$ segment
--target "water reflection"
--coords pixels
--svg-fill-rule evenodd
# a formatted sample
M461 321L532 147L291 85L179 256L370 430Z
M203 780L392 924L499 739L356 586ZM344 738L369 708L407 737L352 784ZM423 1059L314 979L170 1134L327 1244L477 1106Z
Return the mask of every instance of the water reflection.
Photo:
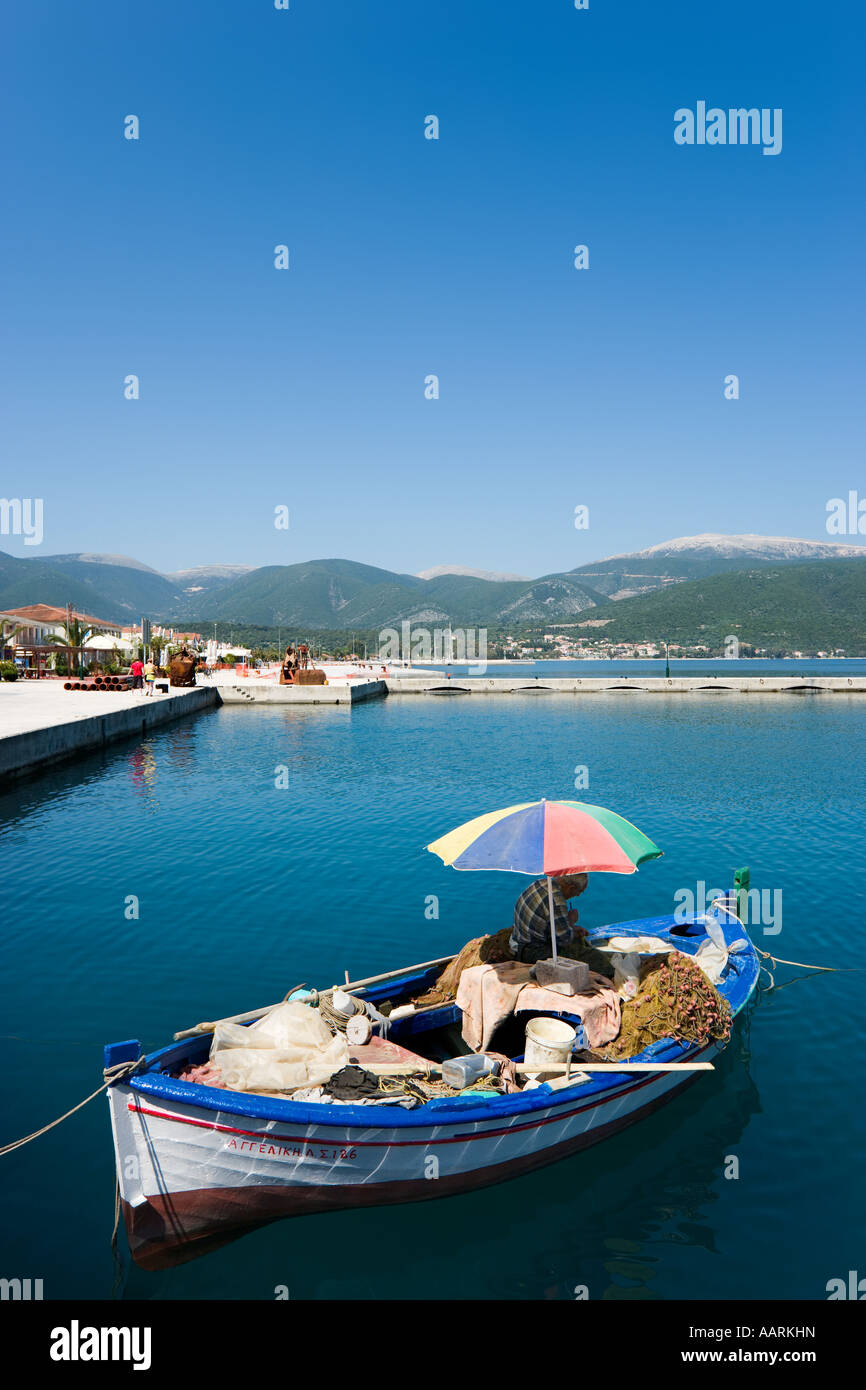
M540 1243L530 1232L542 1227L555 1234L555 1243L546 1247L543 1266L537 1260L534 1275L519 1292L527 1298L574 1299L586 1288L589 1299L659 1299L671 1294L669 1263L671 1246L686 1246L715 1252L718 1222L711 1219L710 1210L721 1196L726 1158L735 1152L752 1115L760 1111L759 1093L749 1071L747 1043L739 1029L711 1078L702 1078L660 1111L630 1128L619 1140L609 1141L529 1181L519 1200L520 1219L511 1228L510 1239L518 1247Z
M134 749L127 759L133 788L144 800L149 810L156 812L159 808L159 803L155 793L157 780L157 763L153 745L147 742Z
M163 743L166 760L171 767L182 774L191 774L194 769L194 757L197 741L197 731L190 723L172 725Z

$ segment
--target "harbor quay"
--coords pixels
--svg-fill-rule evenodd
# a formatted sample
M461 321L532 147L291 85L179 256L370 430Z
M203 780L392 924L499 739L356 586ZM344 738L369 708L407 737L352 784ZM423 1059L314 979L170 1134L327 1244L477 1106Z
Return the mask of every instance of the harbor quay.
M14 776L82 753L93 752L122 737L143 737L156 726L226 704L312 705L351 705L387 694L385 683L379 680L339 686L256 686L201 684L188 688L170 687L149 697L140 691L66 690L61 680L24 681L0 683L0 776Z
M202 688L173 689L167 694L147 696L141 692L65 691L62 681L26 681L0 684L0 777L20 775L40 766L99 749L116 740L132 736L144 736L154 727L219 705L218 692Z

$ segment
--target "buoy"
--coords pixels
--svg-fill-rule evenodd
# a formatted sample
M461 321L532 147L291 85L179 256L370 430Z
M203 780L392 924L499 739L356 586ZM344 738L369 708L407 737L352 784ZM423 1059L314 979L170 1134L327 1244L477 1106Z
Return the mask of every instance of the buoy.
M349 994L341 990L335 990L332 996L332 1004L335 1011L346 1017L352 1017L357 1013L356 1002Z

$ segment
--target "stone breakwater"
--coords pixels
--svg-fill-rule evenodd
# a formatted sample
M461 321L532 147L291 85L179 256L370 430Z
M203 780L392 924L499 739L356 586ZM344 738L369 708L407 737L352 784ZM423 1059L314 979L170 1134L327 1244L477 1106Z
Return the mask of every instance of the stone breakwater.
M827 694L866 694L866 676L824 676L818 677L794 675L753 676L597 677L503 677L443 675L439 673L422 677L404 676L386 681L390 695L435 694L599 694L738 694L755 695L778 694L810 695Z

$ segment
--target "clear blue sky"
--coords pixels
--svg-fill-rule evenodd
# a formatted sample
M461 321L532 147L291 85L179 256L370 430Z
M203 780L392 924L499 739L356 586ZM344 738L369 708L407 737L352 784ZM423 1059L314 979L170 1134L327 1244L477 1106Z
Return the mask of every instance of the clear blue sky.
M44 497L45 541L39 550L0 536L0 548L28 556L83 550L124 552L164 570L211 562L269 564L336 555L412 572L446 561L537 575L680 535L710 530L825 537L825 500L866 484L863 449L864 17L862 4L737 0L722 5L596 0L582 13L568 0L298 0L282 13L268 0L150 0L145 4L9 4L4 14L3 146L3 496ZM775 158L754 147L677 147L673 139L675 109L707 105L783 108L783 151ZM589 244L590 270L572 268L574 244ZM140 375L141 400L123 399L126 374ZM740 375L740 400L723 399L725 374ZM590 530L573 529L574 505L590 506ZM289 244L291 269L272 268L276 244ZM122 138L127 114L141 118L140 141ZM291 529L274 530L273 508L289 506ZM440 376L440 400L423 398L427 373ZM440 117L440 140L424 140L426 115Z

